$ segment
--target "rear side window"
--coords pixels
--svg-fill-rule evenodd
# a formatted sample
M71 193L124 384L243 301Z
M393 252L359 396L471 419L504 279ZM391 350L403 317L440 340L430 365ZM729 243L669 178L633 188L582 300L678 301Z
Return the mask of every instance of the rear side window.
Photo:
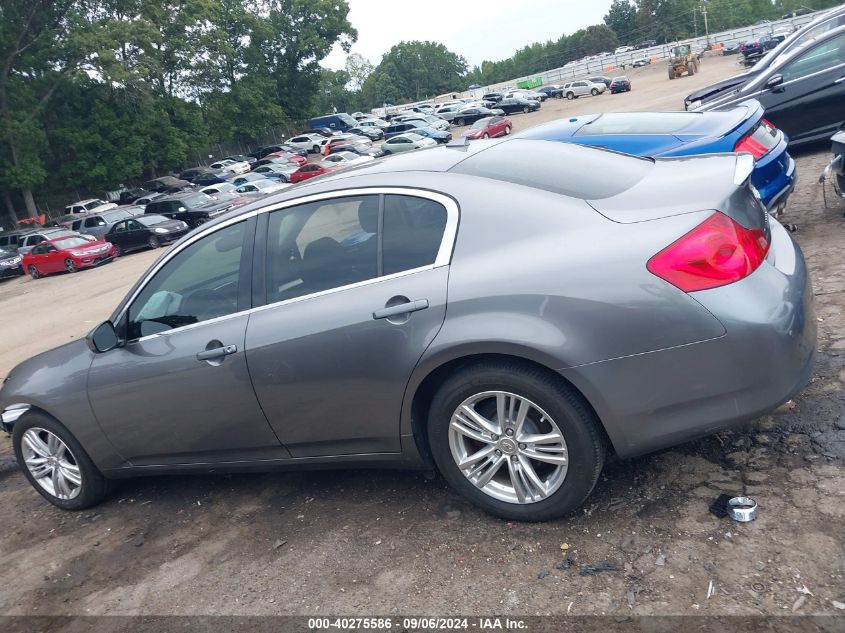
M383 274L388 275L434 264L442 241L447 219L447 211L442 205L429 199L390 194L385 196L383 224Z
M509 182L580 199L595 200L612 197L632 187L646 176L654 166L653 160L615 153L610 151L553 141L536 141L521 139L515 139L510 142L496 145L472 155L448 171Z
M671 113L667 112L653 113L644 112L642 113L614 113L604 114L590 123L584 125L574 136L610 135L622 134L627 135L640 134L673 134L679 132L701 118L701 114L690 112L683 112ZM624 81L625 77L620 77L613 81Z

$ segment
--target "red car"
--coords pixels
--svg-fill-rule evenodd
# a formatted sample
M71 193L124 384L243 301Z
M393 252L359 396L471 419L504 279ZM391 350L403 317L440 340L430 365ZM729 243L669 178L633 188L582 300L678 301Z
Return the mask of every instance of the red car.
M306 158L298 154L295 154L284 151L280 151L271 153L265 156L265 158L285 158L288 162L295 163L299 165L303 165L307 162Z
M83 237L73 235L42 242L23 256L23 268L35 279L51 273L66 271L72 273L84 268L94 267L112 260L116 255L114 247L111 243L100 240L92 241Z
M467 130L461 135L470 139L492 138L509 135L513 127L510 119L505 116L494 116L481 119L477 121Z
M318 164L313 163L304 165L289 175L289 183L296 183L324 174L329 173L333 170Z

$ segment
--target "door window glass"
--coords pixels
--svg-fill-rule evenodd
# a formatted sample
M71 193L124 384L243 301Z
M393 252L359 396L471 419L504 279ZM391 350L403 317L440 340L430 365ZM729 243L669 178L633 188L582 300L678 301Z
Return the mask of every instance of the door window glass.
M791 81L844 64L845 64L845 35L841 35L812 48L801 54L784 68L782 72L784 82Z
M390 194L385 196L383 227L383 274L388 275L420 267L434 264L442 241L447 219L447 211L441 204L426 198Z
M128 311L128 334L129 340L235 313L238 308L238 293L241 259L246 224L242 222L222 229L192 244L180 252L161 269L155 275L134 300Z
M348 197L310 203L272 213L269 218L266 273L267 279L267 300L270 304L374 278L378 273L378 218L379 196Z

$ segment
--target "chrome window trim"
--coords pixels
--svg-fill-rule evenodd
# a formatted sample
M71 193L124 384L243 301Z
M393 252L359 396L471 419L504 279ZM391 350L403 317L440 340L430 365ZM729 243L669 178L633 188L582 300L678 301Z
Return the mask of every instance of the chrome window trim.
M274 204L239 215L197 232L178 247L163 255L138 286L115 319L117 323L125 316L133 302L159 270L181 252L196 242L220 230L259 215L324 200L365 195L401 195L423 198L440 203L447 210L447 219L440 247L433 264L342 286L278 302L256 307L132 340L126 342L139 342L188 330L208 324L216 323L242 315L323 296L393 279L449 265L456 238L459 221L459 206L453 198L441 193L413 187L394 187L359 187L312 194Z

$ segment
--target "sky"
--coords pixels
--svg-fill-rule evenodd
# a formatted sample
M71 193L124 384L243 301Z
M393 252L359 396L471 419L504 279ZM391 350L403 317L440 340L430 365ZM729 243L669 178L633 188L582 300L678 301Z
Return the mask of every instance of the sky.
M470 68L486 59L496 61L509 57L519 48L537 41L556 40L561 36L601 22L612 0L424 0L420 2L408 0L347 0L350 6L349 21L358 31L358 39L350 51L363 55L375 66L392 46L403 40L429 40L441 42L450 50L465 57ZM326 67L337 70L344 67L347 54L338 45L322 63Z

